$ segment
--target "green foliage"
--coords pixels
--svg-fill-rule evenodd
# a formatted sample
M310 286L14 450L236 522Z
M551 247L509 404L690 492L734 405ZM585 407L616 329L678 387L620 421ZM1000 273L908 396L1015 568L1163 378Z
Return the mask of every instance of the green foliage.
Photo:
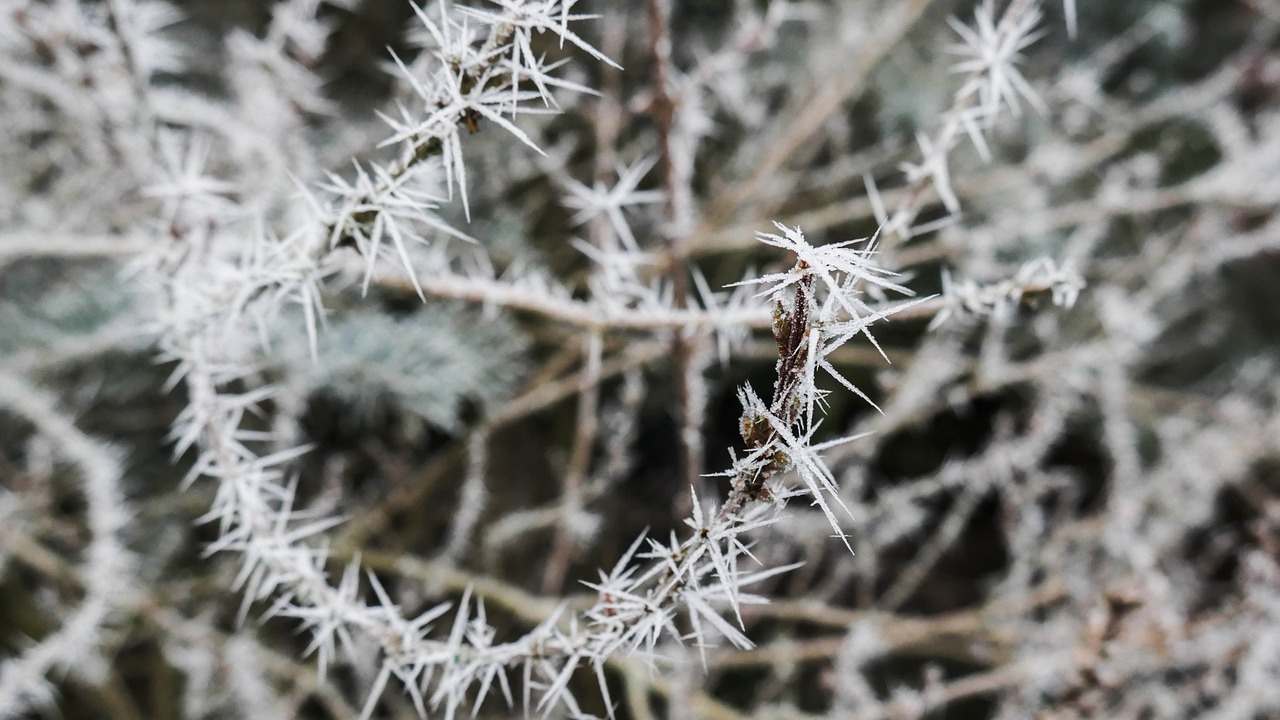
M366 417L388 401L408 415L452 434L461 431L469 404L484 412L511 396L524 374L529 344L511 323L501 318L483 317L481 313L447 305L431 305L411 314L396 316L365 308L343 313L318 335L318 356L312 357L300 323L287 323L282 326L296 331L275 344L273 354L289 387L305 397L321 392L348 404L353 412Z
M3 275L3 290L0 294L0 354L7 355L18 351L45 346L71 337L86 336L105 329L113 323L135 322L138 294L136 284L123 277L115 265L80 267L63 262L27 261L22 268L13 268Z

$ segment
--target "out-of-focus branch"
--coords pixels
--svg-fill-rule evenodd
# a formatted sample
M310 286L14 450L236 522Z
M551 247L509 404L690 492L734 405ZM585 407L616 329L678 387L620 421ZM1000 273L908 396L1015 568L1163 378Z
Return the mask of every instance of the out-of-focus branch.
M85 594L78 608L61 620L61 626L20 656L0 664L0 714L17 713L46 701L46 674L56 667L73 668L76 660L86 653L96 653L101 632L119 606L125 603L131 591L121 585L122 578L128 578L133 572L133 557L117 537L129 519L120 484L121 470L114 453L79 430L66 415L57 409L57 402L52 396L17 377L0 373L0 404L35 426L36 430L49 438L59 454L79 467L87 506L86 520L91 536L80 575L84 578Z

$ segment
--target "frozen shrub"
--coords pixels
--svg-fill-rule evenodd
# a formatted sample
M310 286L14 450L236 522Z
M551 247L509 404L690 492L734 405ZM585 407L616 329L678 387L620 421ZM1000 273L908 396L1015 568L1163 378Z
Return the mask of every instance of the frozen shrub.
M540 716L682 717L1269 717L1280 713L1277 484L1275 195L1280 9L1275 3L874 0L823 3L530 0L422 3L286 0L225 4L139 0L12 0L0 10L0 406L4 407L0 523L0 717L286 717Z

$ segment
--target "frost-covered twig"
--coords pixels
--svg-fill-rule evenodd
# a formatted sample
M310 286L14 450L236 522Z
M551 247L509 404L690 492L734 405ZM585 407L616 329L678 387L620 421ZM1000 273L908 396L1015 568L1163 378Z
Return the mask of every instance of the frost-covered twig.
M980 285L971 280L956 283L946 271L943 275L943 291L940 300L941 308L931 323L931 327L941 326L953 318L960 319L975 316L1006 316L1024 299L1048 293L1053 305L1065 308L1073 307L1085 284L1084 279L1069 266L1059 267L1051 258L1042 258L1024 264L1013 278L986 285Z
M89 663L113 614L132 592L126 580L134 573L134 555L123 546L119 535L130 519L120 486L121 468L113 452L75 427L49 394L12 375L0 374L0 404L32 424L37 431L52 440L59 454L78 467L82 478L88 528L91 534L81 572L86 590L78 608L60 620L60 626L19 655L0 664L0 717L17 716L51 702L51 687L45 676L54 669L71 670L79 663Z
M910 190L891 214L878 199L875 185L868 176L868 193L889 241L905 239L938 226L913 227L927 189L933 188L949 215L955 215L961 207L953 189L949 166L949 155L963 131L983 159L990 160L990 154L985 135L1001 112L1007 110L1015 115L1021 112L1019 97L1043 112L1043 104L1036 92L1023 77L1018 65L1022 59L1020 52L1037 39L1036 27L1041 15L1040 0L1012 0L997 21L994 0L985 0L976 10L973 28L952 19L952 26L964 41L952 49L961 59L953 65L953 72L965 73L965 80L955 92L951 108L944 114L942 125L931 135L919 134L917 140L921 154L920 162L902 164Z

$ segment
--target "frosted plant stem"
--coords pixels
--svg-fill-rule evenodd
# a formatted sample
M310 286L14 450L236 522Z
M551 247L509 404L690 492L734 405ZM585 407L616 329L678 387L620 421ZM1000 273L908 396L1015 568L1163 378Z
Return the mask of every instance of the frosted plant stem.
M81 572L85 590L79 607L62 620L61 626L19 656L0 664L0 717L20 715L29 708L38 707L51 699L45 676L55 668L73 668L96 650L104 626L119 607L127 601L127 580L133 572L134 558L117 537L130 518L120 488L121 469L112 452L79 430L64 413L58 410L56 400L49 394L12 375L0 373L0 404L32 424L36 430L49 438L63 458L79 467L87 506L87 522L91 535Z
M713 329L719 327L737 327L768 328L771 322L768 310L750 307L710 311L698 308L601 308L592 303L528 288L515 287L497 280L455 275L439 275L420 277L420 285L427 296L462 300L536 314L585 329L614 330Z
M974 68L968 72L954 98L951 108L943 114L943 123L931 137L919 139L922 156L920 163L907 168L908 184L897 207L890 216L881 205L876 212L884 228L882 252L890 255L898 245L912 237L913 225L921 210L928 190L934 190L951 216L959 211L959 203L952 188L947 164L949 155L961 133L968 132L983 158L989 153L981 133L980 122L991 123L1006 99L995 90L987 89L986 93L996 93L996 104L986 109L986 116L980 121L971 116L975 106L984 100L981 84L985 74L996 72L991 66L973 62ZM991 47L1018 45L1030 28L1022 24L1027 13L1038 12L1038 0L1012 0L1003 13L992 38L983 38L987 46L979 49L987 52ZM868 191L873 204L879 204L874 184L870 184ZM978 12L992 12L989 0ZM1028 88L1014 87L1018 91L1029 92ZM1004 61L1011 66L1015 56ZM1017 74L1010 67L1009 74ZM1039 100L1028 98L1034 104Z
M467 443L467 467L459 497L458 510L454 514L449 537L441 556L450 562L458 563L469 549L486 506L489 493L485 483L488 467L490 433L487 428L482 426L471 433Z

